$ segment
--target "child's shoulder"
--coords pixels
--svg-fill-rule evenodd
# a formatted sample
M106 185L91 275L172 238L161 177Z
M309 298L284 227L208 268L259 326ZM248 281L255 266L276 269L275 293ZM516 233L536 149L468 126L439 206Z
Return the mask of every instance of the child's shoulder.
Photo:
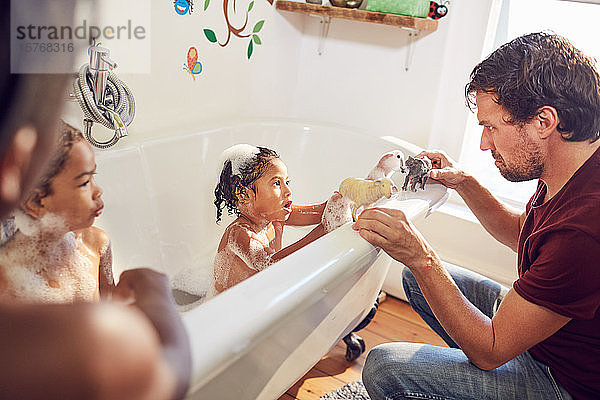
M250 236L255 233L251 225L248 221L237 219L229 225L226 229L226 233L229 237L233 238L241 236Z
M82 231L82 238L84 242L89 248L94 249L100 254L105 250L110 243L110 240L106 232L99 228L94 226L92 226L83 230Z

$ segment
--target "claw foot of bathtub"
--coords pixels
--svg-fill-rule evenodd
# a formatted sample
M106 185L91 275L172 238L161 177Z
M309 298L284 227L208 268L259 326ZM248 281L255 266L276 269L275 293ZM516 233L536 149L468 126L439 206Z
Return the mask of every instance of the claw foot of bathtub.
M354 333L350 333L342 339L347 345L345 357L346 361L351 362L357 359L364 352L366 348L364 340L361 337Z

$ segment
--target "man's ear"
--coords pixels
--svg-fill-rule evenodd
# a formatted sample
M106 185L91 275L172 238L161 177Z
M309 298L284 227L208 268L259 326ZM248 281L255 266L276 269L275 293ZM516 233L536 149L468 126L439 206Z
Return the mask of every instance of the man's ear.
M537 114L535 118L536 126L538 130L538 134L541 139L545 139L549 137L559 127L560 121L557 110L551 106L544 106L539 109Z
M37 139L37 133L35 129L29 126L24 126L17 131L0 161L0 197L3 203L14 204L19 201L22 195L24 180L27 174L31 158Z
M44 216L47 212L47 210L44 206L42 201L43 197L43 193L40 189L36 188L30 194L24 202L22 202L21 207L24 212L30 216L38 219Z

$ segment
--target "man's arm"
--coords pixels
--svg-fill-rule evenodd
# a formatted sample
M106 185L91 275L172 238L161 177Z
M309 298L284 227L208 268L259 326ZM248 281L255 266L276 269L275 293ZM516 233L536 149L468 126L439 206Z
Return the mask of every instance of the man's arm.
M437 258L430 257L428 263L411 269L424 295L434 314L449 336L458 344L470 361L480 368L486 370L495 369L552 335L571 320L546 308L527 301L512 289L505 296L495 316L491 319L486 316L465 298Z
M411 269L427 301L436 317L449 335L461 348L470 360L480 368L488 370L498 367L534 345L547 338L567 323L570 319L526 300L511 290L503 300L497 314L491 319L486 316L464 297L448 273L443 267L440 260L422 236L399 210L374 208L365 210L360 216L354 227L362 237Z
M457 187L457 192L463 199L468 206L478 219L487 232L491 234L495 239L517 252L518 248L518 241L521 227L525 218L525 213L520 213L508 207L499 201L472 176L466 176L462 184Z
M509 247L516 252L518 247L518 240L521 226L525 218L525 214L512 209L503 204L498 200L472 176L458 169L455 162L450 159L446 154L440 151L423 152L419 155L426 156L432 160L434 167L429 176L450 188L455 189L478 219L482 225L495 239Z
M188 336L175 304L167 276L150 269L139 268L124 271L121 275L118 283L113 292L113 296L123 297L128 293L133 296L135 307L144 315L154 328L153 332L158 336L161 354L161 369L171 377L174 389L171 398L178 399L183 398L188 391L191 375L191 353ZM166 379L160 378L152 381L151 383L157 384Z
M0 391L4 397L24 399L35 398L54 399L77 398L124 399L171 399L181 395L178 373L167 361L163 355L160 334L153 326L150 319L139 308L108 304L71 304L67 305L34 305L3 307L0 311L0 345L2 349L2 362L0 366Z

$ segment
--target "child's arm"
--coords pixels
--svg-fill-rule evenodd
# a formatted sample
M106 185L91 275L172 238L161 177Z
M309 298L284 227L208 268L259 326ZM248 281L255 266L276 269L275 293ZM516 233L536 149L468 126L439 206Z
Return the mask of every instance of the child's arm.
M250 268L257 271L263 270L274 262L271 258L272 256L267 250L269 247L268 243L264 243L258 235L250 229L240 225L233 225L230 229L228 240L228 245L235 255L241 258L244 263Z
M114 279L112 267L112 252L110 240L101 249L99 265L99 286L100 298L104 300L108 298L114 287Z
M326 233L324 228L322 224L319 224L314 228L305 236L301 239L294 243L286 247L274 254L271 258L272 262L276 262L300 249L324 235Z
M94 251L96 251L99 257L98 270L98 283L100 298L103 300L108 299L115 285L112 268L112 256L111 243L109 237L102 229L92 226L83 232L85 244Z
M286 220L286 225L299 226L311 225L320 223L326 204L326 202L318 204L310 205L292 205L292 211L287 221Z

